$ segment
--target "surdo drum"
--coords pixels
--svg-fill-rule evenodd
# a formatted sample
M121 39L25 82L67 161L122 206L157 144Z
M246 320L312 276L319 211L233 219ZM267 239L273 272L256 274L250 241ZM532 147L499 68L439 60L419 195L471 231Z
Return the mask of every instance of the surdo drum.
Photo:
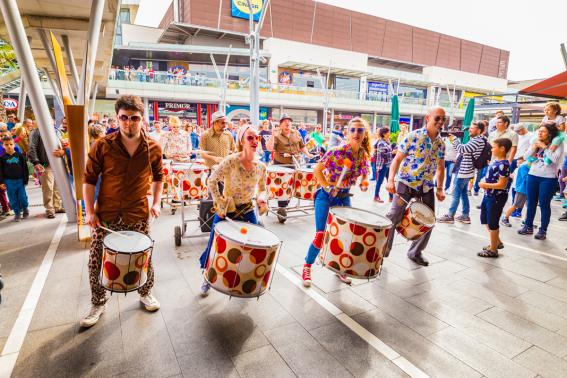
M177 198L183 197L183 199L196 200L208 197L206 182L209 170L208 166L192 163L174 163L171 165L172 169L172 186Z
M267 168L267 175L266 184L268 191L269 199L285 200L289 200L292 198L294 190L294 178L295 170L290 168L276 165L272 165Z
M435 225L436 220L434 211L424 203L416 201L410 201L406 209L403 217L400 223L396 226L396 230L405 238L408 240L413 241L418 239L431 230Z
M383 252L392 223L388 218L365 210L348 207L332 207L329 212L322 249L319 256L320 260L325 267L337 273L360 279L368 279L376 277L380 273L383 259Z
M295 183L294 184L294 197L305 200L314 200L315 193L320 186L317 181L315 177L313 168L300 168L296 170L294 178Z
M204 278L216 290L228 295L245 298L258 297L266 292L269 288L276 264L281 243L277 236L270 231L259 226L244 222L232 222L225 221L215 224L213 242L207 263L204 272ZM247 228L247 234L241 234L241 228Z
M142 233L134 231L118 231L122 236L111 233L105 236L103 240L103 250L101 276L101 285L106 289L113 292L125 293L136 290L146 283L149 262L153 248L153 240L148 236Z

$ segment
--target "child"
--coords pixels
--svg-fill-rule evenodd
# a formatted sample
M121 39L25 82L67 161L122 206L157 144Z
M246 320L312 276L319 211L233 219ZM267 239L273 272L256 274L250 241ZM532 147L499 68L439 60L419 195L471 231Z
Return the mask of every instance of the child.
M5 151L4 155L0 157L0 186L7 191L10 204L15 214L13 222L19 222L23 209L23 219L28 218L29 214L28 207L28 199L25 191L25 187L28 183L29 176L26 159L21 153L15 150L15 144L13 140L10 136L5 136L2 140L2 144Z
M515 210L521 210L524 206L527 200L527 178L530 167L530 163L526 161L521 165L516 172L516 179L514 188L516 192L513 205L507 209L504 215L501 220L501 224L507 227L512 227L511 223L509 222L509 218Z
M484 197L481 206L481 224L487 225L490 241L490 245L484 248L477 256L483 257L494 258L498 257L498 249L505 248L499 237L499 220L508 197L508 181L510 174L510 164L506 157L512 146L511 140L504 138L500 138L493 141L492 146L492 162L488 168L484 181L479 183L479 187L485 190Z

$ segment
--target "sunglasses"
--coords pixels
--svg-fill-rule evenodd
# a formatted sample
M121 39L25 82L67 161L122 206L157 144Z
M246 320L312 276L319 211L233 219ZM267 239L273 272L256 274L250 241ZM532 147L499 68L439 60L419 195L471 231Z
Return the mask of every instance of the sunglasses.
M246 140L250 142L255 141L259 141L261 140L261 136L257 135L256 136L252 135L248 135L246 138Z
M128 116L123 114L118 117L120 121L126 122L130 120L131 121L135 123L140 122L142 118L140 115L136 115Z
M349 129L350 133L355 133L355 132L360 134L365 132L365 128L355 128L353 127Z
M442 116L436 116L434 119L435 123L436 122L442 121L445 122L447 118L445 116L441 117Z

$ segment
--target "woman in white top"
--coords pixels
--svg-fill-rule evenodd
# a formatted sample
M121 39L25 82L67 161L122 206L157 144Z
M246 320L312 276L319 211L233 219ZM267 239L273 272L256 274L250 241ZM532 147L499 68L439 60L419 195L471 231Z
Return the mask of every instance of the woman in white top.
M444 190L447 192L452 185L453 170L457 159L457 152L452 142L447 136L443 138L445 145L445 185Z

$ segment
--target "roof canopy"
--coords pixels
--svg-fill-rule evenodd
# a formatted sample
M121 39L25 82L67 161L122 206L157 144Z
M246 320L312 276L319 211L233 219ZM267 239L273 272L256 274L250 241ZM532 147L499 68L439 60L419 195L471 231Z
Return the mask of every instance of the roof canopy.
M557 98L567 98L567 71L566 71L559 74L543 80L536 83L519 91L523 94L528 94L536 96L548 97Z

